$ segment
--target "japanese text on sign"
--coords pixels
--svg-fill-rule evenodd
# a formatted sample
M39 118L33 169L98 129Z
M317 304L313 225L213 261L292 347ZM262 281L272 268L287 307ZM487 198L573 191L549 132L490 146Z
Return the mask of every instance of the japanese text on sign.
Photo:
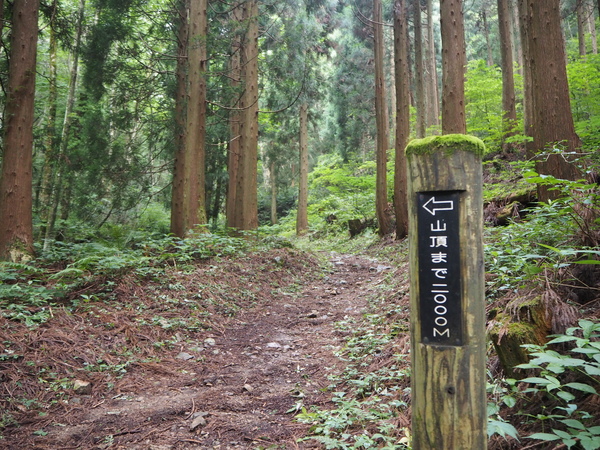
M419 302L419 316L421 324L421 342L427 344L450 345L456 346L462 345L463 338L462 333L460 253L459 230L459 192L444 192L418 193L417 198L419 282L420 297Z

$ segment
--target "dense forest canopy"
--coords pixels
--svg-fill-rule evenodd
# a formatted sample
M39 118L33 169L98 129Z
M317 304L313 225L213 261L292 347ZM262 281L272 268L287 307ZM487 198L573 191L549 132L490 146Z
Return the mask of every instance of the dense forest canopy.
M376 220L383 235L391 232L392 199L402 195L395 192L392 149L395 141L444 132L444 121L464 115L465 125L447 125L485 140L488 159L498 156L531 160L535 152L547 149L593 153L600 143L597 38L597 3L578 0L552 1L531 12L518 1L469 0L463 2L464 36L464 76L460 64L452 86L464 85L464 99L444 97L446 67L443 54L455 43L443 39L440 1L382 1L379 10L368 0L205 1L167 0L136 1L56 0L40 1L36 35L17 20L38 2L2 2L2 41L1 56L3 155L5 172L16 159L9 147L32 139L31 156L29 169L17 185L31 184L31 218L25 210L14 211L26 225L2 224L14 234L3 239L5 246L16 239L30 253L34 242L48 248L55 238L70 239L70 229L86 226L90 233L120 225L182 236L195 227L207 224L214 230L227 226L244 230L271 223L299 221L298 232L320 225L326 218ZM22 128L15 144L10 143L11 74L22 65L18 40L23 32L30 33L29 49L37 50L35 89L26 94L34 101L31 111L32 137ZM542 48L528 48L526 37L536 31L530 18L556 12L558 29L543 30L549 48L561 48L564 36L567 80L556 85L557 105L543 105L546 59L560 57ZM338 189L353 191L355 205L328 205L323 193ZM546 170L560 178L578 177L578 173L549 164ZM559 130L558 122L570 122L571 130L545 137L543 127ZM406 47L406 69L398 68L397 56ZM410 103L408 111L398 107L400 91ZM409 131L395 132L399 118L409 124ZM407 22L399 37L394 21L399 18ZM10 204L9 186L5 185L2 204ZM442 111L457 104L465 111ZM346 178L350 174L364 175L361 181ZM405 80L408 90L398 87Z

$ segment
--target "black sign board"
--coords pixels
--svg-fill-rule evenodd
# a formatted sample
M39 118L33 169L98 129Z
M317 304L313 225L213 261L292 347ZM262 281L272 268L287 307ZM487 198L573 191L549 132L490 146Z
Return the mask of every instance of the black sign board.
M419 318L421 325L421 342L425 344L459 346L463 345L461 291L459 224L460 193L455 191L441 191L437 192L417 192L418 261L420 298L419 302Z

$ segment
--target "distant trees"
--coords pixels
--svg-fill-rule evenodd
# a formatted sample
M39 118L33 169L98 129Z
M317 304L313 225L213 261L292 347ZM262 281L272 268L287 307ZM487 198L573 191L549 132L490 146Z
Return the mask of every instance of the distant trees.
M461 0L394 1L246 0L233 4L200 0L145 0L50 0L40 10L36 92L31 163L23 159L17 170L30 166L29 174L19 174L15 187L7 187L12 175L3 175L2 190L32 197L31 206L21 200L17 208L7 207L8 196L4 193L2 221L26 208L46 249L76 221L98 231L111 224L133 224L150 204L166 214L163 230L182 237L197 225L251 230L298 206L298 231L305 232L313 200L305 187L312 181L308 173L320 154L337 152L344 163L359 163L362 176L377 177L376 189L369 190L368 205L378 220L381 234L392 233L389 211L391 165L385 164L392 136L396 137L393 194L397 237L404 236L406 219L403 207L403 149L409 137L429 133L444 132L467 132L483 136L492 149L501 149L503 137L522 126L532 138L528 151L551 149L553 154L538 161L538 171L564 178L580 177L568 157L581 146L575 127L588 142L597 128L593 72L594 32L591 0L562 2L562 18L558 16L558 1L520 3L520 18L516 21L509 0L475 0L463 14ZM17 9L31 2L0 2L3 18L0 76L7 95L0 94L7 112L3 117L3 171L13 172L13 98L25 92L11 94L8 74L17 64L9 55L18 25ZM571 119L565 61L577 83L576 123ZM470 96L465 115L464 83L467 54L470 61L466 95ZM31 177L31 194L20 191L26 178ZM520 61L521 46L526 62L513 72L513 61ZM567 35L569 51L566 55L560 31ZM520 37L510 26L522 21ZM396 69L392 70L389 56L393 49ZM389 112L396 108L395 131ZM521 148L527 139L521 139L514 148ZM15 227L3 224L1 232ZM355 214L366 220L362 209ZM409 41L407 10L411 26ZM519 141L519 132L510 141Z
M32 165L34 111L39 0L15 0L13 4L10 49L10 60L4 118L3 150L2 167L0 174L0 260L7 260L15 262L25 262L33 257L32 184L33 180Z

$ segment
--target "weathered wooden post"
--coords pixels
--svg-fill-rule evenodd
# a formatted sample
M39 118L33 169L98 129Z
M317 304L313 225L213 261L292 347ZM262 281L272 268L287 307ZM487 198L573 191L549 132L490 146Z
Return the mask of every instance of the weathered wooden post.
M487 448L487 425L486 402L484 272L482 232L483 223L482 180L481 158L485 147L480 139L463 135L443 135L413 141L407 146L410 262L412 398L412 425L413 449L460 450L477 450Z

